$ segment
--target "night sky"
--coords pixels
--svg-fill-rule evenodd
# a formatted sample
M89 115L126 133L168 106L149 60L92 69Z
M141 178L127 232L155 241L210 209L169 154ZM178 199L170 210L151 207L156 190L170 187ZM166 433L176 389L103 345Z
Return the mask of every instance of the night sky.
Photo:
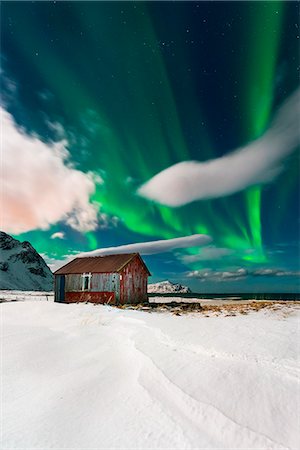
M2 193L4 208L3 230L21 240L29 240L53 268L72 255L101 248L205 234L211 238L202 246L187 247L143 256L152 274L152 282L168 279L185 284L199 292L299 292L299 144L286 151L287 136L291 133L289 125L278 126L279 139L269 139L268 130L288 116L287 110L279 110L299 87L299 2L250 2L2 2L2 40L1 49L4 177L8 177ZM200 193L198 186L195 197L178 204L181 187L189 186L189 177L182 178L179 165L175 189L163 171L179 163L190 161L203 162L216 159L217 169L208 174L208 165L202 165L204 187L211 189L209 194ZM281 157L267 169L275 144L282 141ZM248 146L249 155L235 163L227 156ZM155 198L147 192L147 182L152 179L158 193ZM251 181L247 182L243 172L254 166ZM300 119L294 100L292 116ZM226 178L231 187L228 191L221 184ZM158 181L152 178L162 172Z

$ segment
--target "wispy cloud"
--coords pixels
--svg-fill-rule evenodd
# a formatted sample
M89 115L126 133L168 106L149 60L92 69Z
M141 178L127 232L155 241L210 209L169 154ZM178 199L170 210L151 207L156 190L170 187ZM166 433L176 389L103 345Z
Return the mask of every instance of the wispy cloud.
M76 230L83 231L91 230L97 228L97 215L98 205L91 203L89 199L95 188L95 180L93 174L86 174L76 169L68 162L69 154L65 146L66 142L62 141L52 145L45 144L38 137L25 134L24 130L17 127L12 116L0 107L2 127L2 162L1 167L2 187L2 199L1 228L9 233L17 234L36 229L47 229L50 225L60 221L64 221Z
M236 270L230 271L214 271L210 269L197 270L189 272L186 274L188 278L195 278L199 279L203 281L209 280L220 281L231 281L246 277L248 275L248 271L243 268L241 268Z
M56 271L58 269L66 264L72 260L76 257L78 252L74 252L74 253L63 256L61 259L57 259L50 257L45 253L40 253L40 255L44 260L52 272Z
M241 191L253 185L271 182L284 168L283 162L295 149L299 143L299 119L300 89L298 89L285 103L279 110L270 127L262 137L242 148L220 158L204 162L190 161L181 162L166 169L156 175L138 189L138 194L146 198L171 207L177 207L197 200L222 197Z
M235 252L234 250L227 248L223 248L212 246L207 246L209 247L204 247L199 254L189 255L178 255L178 257L183 263L187 264L196 262L201 261L205 261L218 260L223 258L226 257L232 256Z
M89 256L102 256L110 254L131 253L137 252L143 255L157 254L160 253L169 252L173 250L181 248L185 248L196 247L209 244L212 240L211 236L199 234L192 235L178 238L146 242L140 243L136 243L124 245L113 247L103 248L99 249L89 252L82 253L78 256L82 257Z
M258 269L260 270L255 270L250 273L254 276L270 276L285 277L283 276L292 277L299 277L300 275L300 271L278 270L280 269Z
M243 268L238 268L238 269L227 271L222 271L207 269L191 271L185 275L189 278L194 278L198 279L202 281L214 281L218 282L227 281L234 281L248 277L299 277L300 273L299 271L294 271L266 268L259 269L255 270L250 270Z
M101 229L109 229L117 227L120 222L120 219L116 216L111 216L105 213L99 213L98 216L98 227Z
M51 239L64 239L65 237L65 233L63 232L56 232L51 235Z

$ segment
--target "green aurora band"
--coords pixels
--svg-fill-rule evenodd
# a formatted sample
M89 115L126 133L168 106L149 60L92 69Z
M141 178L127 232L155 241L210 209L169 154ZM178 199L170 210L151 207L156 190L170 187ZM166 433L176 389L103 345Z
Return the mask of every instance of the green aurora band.
M80 170L95 172L103 179L103 183L98 183L92 201L99 203L101 212L120 218L124 227L138 235L139 241L178 237L198 233L204 233L213 236L215 246L231 248L237 252L246 264L259 263L267 260L264 252L261 219L262 192L258 186L234 197L199 202L176 209L155 204L136 196L137 187L160 171L177 162L191 159L191 155L182 126L185 112L194 118L193 128L203 159L217 158L216 145L206 130L201 129L201 122L205 115L196 97L192 78L183 80L184 100L180 113L161 47L156 44L159 40L147 3L125 3L123 8L130 11L123 28L106 18L113 5L103 4L103 15L98 17L98 30L90 29L89 23L94 20L92 8L87 8L82 16L83 3L76 1L73 5L73 24L84 29L90 44L88 55L83 46L76 50L80 57L69 55L67 62L64 56L64 48L58 53L39 38L42 31L33 19L28 17L25 24L22 20L13 39L25 58L30 58L41 78L57 99L63 118L71 155ZM240 40L249 51L241 56L244 68L240 73L244 87L239 96L244 115L241 125L244 144L260 136L267 127L272 113L273 101L274 77L284 16L284 2L251 3L248 16L248 26L241 30ZM60 229L58 225L46 231L36 231L23 234L21 238L28 239L44 252L58 258L69 253L68 241L49 241L49 235ZM75 250L92 250L103 245L99 232L88 232L79 239L75 231L67 231L76 234L78 246ZM188 72L189 56L179 47L181 66L173 68L179 72ZM100 76L89 67L91 55L98 60L102 67ZM32 48L39 41L39 52L44 58L32 57ZM191 248L180 252L194 254L201 252L200 248ZM190 268L197 269L204 267L202 262L190 263ZM141 49L141 42L144 42L143 59L139 57ZM99 93L98 99L94 94L96 88ZM109 41L109 47L100 43ZM255 249L251 254L247 249Z
M283 2L270 2L267 8L261 9L258 4L254 4L255 9L252 20L252 25L248 30L248 36L251 41L249 46L250 50L245 68L245 77L249 77L246 82L250 88L245 91L249 94L245 100L246 107L245 110L247 114L245 116L250 140L258 138L265 130L268 124L273 104L273 93L276 63L279 49L280 38L282 29L283 11L284 6ZM249 225L251 232L253 247L259 250L260 258L256 253L255 258L262 262L266 262L266 257L263 252L262 244L261 207L261 187L256 187L246 191L246 197ZM272 33L265 33L265 23L268 23ZM251 256L248 255L243 258L251 260ZM257 38L264 35L264 39ZM256 68L255 72L250 68ZM252 34L255 28L255 35Z

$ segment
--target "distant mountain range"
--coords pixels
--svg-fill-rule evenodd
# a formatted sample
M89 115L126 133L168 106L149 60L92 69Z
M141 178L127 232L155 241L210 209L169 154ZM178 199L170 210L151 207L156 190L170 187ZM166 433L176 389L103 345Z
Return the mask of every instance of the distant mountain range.
M3 232L0 232L0 289L17 290L34 290L53 291L53 274L43 259L28 241L21 242L18 240Z
M192 291L186 286L184 286L180 284L175 284L167 280L168 281L164 281L148 285L148 293L156 293L160 294L167 293L191 293Z

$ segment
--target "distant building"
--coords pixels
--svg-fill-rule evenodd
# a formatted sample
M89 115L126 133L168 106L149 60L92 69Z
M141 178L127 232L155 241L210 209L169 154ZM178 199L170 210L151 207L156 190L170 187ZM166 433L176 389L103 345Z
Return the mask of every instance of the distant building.
M151 275L146 265L138 253L124 254L90 257L77 258L67 264L54 272L55 280L55 301L64 303L85 302L117 304L134 303L144 302L148 300L147 289L148 276Z

